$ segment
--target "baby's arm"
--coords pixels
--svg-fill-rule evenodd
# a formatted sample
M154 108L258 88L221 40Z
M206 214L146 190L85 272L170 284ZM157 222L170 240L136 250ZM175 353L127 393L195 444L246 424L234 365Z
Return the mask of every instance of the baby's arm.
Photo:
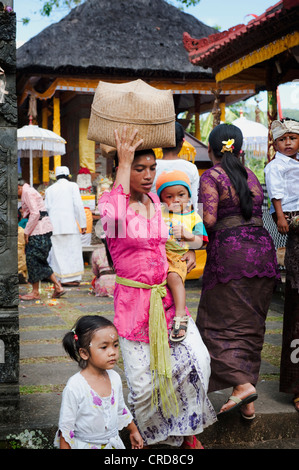
M281 234L285 234L288 233L289 229L288 223L286 219L286 217L282 210L281 200L279 199L274 199L273 197L272 201L277 217L277 226L278 230Z
M143 447L143 440L136 426L133 420L127 427L128 432L129 430L130 436L129 435L132 448L133 449L142 449Z

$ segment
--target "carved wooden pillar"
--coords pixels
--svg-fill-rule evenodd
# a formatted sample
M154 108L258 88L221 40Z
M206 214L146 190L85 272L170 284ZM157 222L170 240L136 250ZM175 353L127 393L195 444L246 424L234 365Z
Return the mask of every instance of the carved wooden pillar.
M199 140L201 140L201 136L200 121L200 95L196 95L194 96L195 104L195 137Z
M212 108L213 122L213 128L220 124L221 113L220 102L220 95L222 90L221 89L218 84L218 89L213 89L211 90L215 98L214 101L213 110Z
M18 179L17 168L17 103L15 86L16 68L16 48L15 43L16 21L15 13L0 4L0 69L2 73L0 87L2 98L0 102L0 230L0 432L7 422L12 423L18 421L19 397L19 331L18 308L17 227L17 183Z
M53 131L60 136L61 134L60 112L60 99L58 96L54 96L53 101ZM54 169L55 171L56 167L61 165L61 156L59 155L55 155L54 158Z
M275 154L274 143L271 127L272 122L277 119L277 87L279 83L277 73L277 69L275 64L272 59L268 64L266 70L266 77L267 99L267 106L268 128L268 147L267 158L269 162L273 158Z

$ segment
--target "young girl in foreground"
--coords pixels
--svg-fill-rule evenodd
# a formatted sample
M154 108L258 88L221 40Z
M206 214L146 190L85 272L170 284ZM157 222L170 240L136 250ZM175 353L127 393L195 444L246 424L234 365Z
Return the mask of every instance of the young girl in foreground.
M96 315L88 315L80 318L73 329L64 336L63 343L64 348L71 358L78 362L82 370L75 374L69 379L63 392L58 431L55 440L55 445L63 449L126 449L119 435L118 431L125 427L129 430L132 448L139 449L143 447L143 442L131 414L124 401L122 390L122 383L119 374L113 370L119 356L119 347L117 331L112 322L103 317Z

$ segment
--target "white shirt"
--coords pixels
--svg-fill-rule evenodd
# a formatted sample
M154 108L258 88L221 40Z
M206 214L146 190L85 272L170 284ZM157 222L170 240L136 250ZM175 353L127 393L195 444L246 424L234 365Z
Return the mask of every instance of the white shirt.
M117 372L113 370L107 370L111 385L111 394L107 397L101 397L93 390L80 372L77 373L69 379L63 393L59 421L59 429L54 439L55 446L59 446L59 430L61 434L72 449L94 449L98 448L115 449L124 449L125 447L119 435L119 431L124 427L126 427L132 422L133 418L124 401L123 395L121 378Z
M67 180L64 178L59 180L45 191L45 203L53 228L53 235L64 234L79 234L78 223L81 228L86 228L86 217L83 203L81 198L78 184Z
M299 211L299 161L286 156L277 151L274 159L266 165L264 172L265 172L265 179L268 193L270 200L275 199L281 200L282 210L284 212ZM270 212L274 212L273 207Z
M199 175L198 170L195 164L186 160L182 159L168 160L170 159L157 159L156 161L157 165L156 170L156 174L151 191L157 194L156 187L156 182L157 178L163 171L167 171L178 170L184 172L188 175L190 181L191 191L191 199L194 210L197 211L198 197L199 179Z

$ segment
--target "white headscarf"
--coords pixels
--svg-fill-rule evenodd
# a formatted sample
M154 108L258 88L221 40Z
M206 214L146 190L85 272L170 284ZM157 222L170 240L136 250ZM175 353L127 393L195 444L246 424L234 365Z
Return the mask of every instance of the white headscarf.
M63 175L68 176L70 174L69 169L68 167L64 166L57 166L55 170L55 175L56 177L59 176Z
M274 140L281 137L282 136L286 133L294 133L299 134L299 122L292 120L285 120L282 122L278 120L274 120L271 126L271 128Z

